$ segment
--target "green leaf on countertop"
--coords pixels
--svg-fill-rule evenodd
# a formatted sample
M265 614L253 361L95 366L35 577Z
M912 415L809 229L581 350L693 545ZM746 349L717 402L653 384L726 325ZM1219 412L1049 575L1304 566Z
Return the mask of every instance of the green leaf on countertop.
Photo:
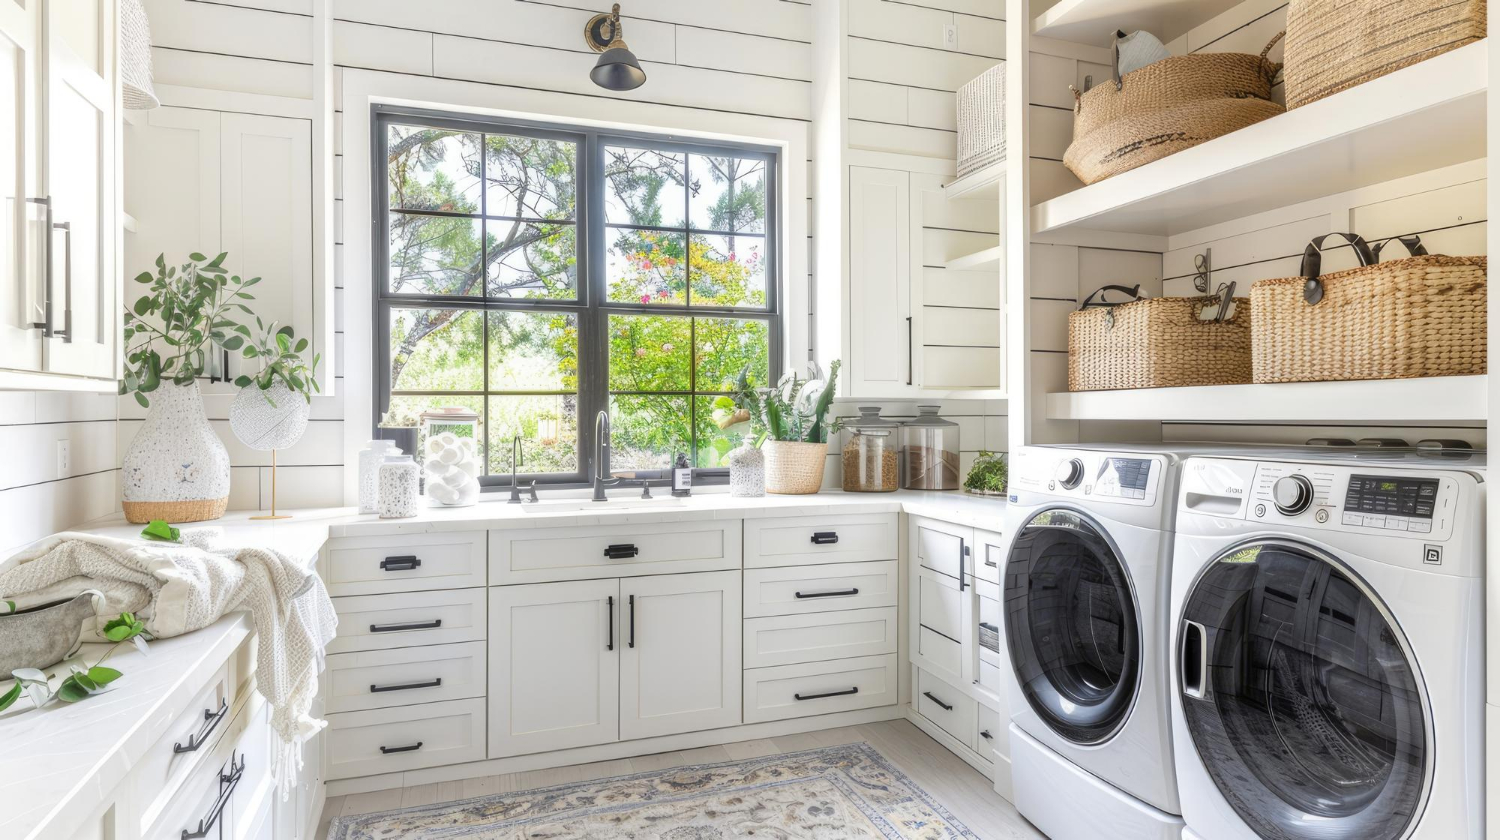
M89 696L90 691L78 681L79 675L74 675L65 679L60 685L56 696L66 702L76 702Z
M0 695L0 711L2 711L10 706L21 696L23 685L18 679L4 695Z
M104 686L114 681L122 676L122 672L105 666L96 665L87 670L87 677L99 686Z
M3 602L6 606L6 613L13 613L16 611L17 605L15 601L7 600Z
M142 538L151 540L179 542L181 535L180 529L172 526L163 520L152 520L141 533Z

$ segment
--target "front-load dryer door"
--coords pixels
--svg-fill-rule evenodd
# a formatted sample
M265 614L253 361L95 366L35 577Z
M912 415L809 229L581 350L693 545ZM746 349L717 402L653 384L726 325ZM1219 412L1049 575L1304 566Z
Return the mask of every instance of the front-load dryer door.
M1430 770L1429 727L1420 677L1403 636L1385 606L1351 570L1316 549L1287 542L1259 542L1235 547L1208 565L1190 590L1178 634L1179 686L1187 730L1209 776L1236 813L1259 836L1273 840L1395 840L1405 837L1424 803Z
M1092 745L1108 741L1125 724L1139 689L1141 668L1139 620L1129 578L1119 555L1095 523L1076 511L1053 508L1034 515L1017 533L1006 561L1004 598L1007 642L1020 690L1032 710L1052 731L1073 744Z

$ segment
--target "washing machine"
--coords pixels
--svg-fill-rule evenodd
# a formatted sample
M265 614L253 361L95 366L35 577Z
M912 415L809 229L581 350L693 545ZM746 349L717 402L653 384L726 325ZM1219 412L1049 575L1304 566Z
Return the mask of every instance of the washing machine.
M1325 453L1280 460L1189 458L1181 471L1170 599L1175 634L1170 662L1172 730L1186 840L1468 840L1483 836L1484 658L1484 464L1482 454Z

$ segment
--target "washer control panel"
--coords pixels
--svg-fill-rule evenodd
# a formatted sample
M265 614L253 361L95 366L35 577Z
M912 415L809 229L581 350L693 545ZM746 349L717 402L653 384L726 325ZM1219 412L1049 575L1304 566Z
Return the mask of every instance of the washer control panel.
M1059 450L1038 447L1024 449L1012 456L1011 483L1016 490L1044 493L1052 496L1102 499L1117 503L1146 506L1154 504L1159 496L1165 463L1161 456L1152 457L1078 450Z
M1198 504L1186 505L1200 512L1216 512L1207 507L1211 499L1219 499L1225 514L1234 497L1242 492L1245 500L1239 514L1249 520L1359 533L1375 533L1412 538L1445 538L1451 531L1459 488L1452 477L1423 471L1381 470L1377 467L1283 463L1236 464L1226 461L1215 461L1221 468L1206 472L1190 468L1184 478L1186 494L1197 494ZM1212 489L1204 483L1211 474L1218 480ZM1248 486L1239 491L1232 486L1248 480Z
M1437 479L1355 474L1350 477L1344 500L1341 522L1346 525L1357 525L1417 533L1431 533L1441 484Z

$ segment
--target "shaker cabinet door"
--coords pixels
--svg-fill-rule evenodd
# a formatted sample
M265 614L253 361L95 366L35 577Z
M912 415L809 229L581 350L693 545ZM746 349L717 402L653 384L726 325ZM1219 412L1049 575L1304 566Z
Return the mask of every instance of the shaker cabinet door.
M911 287L910 175L906 172L864 167L850 167L848 187L848 245L850 328L848 371L850 394L857 397L885 397L916 393L918 361L914 356Z
M41 369L45 311L41 281L45 211L39 195L37 132L39 37L41 31L39 3L20 4L0 3L0 369L34 372Z

